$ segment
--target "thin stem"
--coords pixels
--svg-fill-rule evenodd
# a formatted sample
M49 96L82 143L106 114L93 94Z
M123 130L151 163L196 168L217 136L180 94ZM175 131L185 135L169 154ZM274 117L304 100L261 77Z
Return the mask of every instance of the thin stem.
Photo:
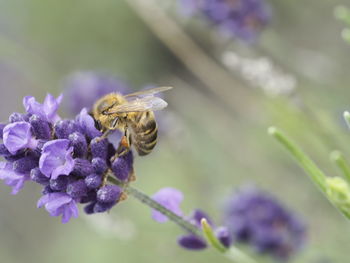
M286 148L292 156L296 159L300 166L304 169L311 179L322 191L322 192L326 193L326 186L325 182L326 176L318 167L303 151L284 135L284 134L274 127L270 127L268 130L269 134L272 136Z
M143 193L137 189L126 184L121 182L115 178L111 176L108 176L108 181L116 185L120 186L125 190L127 194L129 194L143 203L154 209L158 211L169 218L172 221L187 231L194 234L198 236L202 236L202 235L199 229L192 224L188 222L188 221L177 215L159 203L155 201L147 195Z
M350 183L350 167L345 159L343 154L341 152L337 151L333 151L331 154L331 159L337 166L341 171L345 179Z
M228 249L224 246L221 243L217 238L214 233L212 228L204 217L203 219L202 217L201 222L202 228L204 235L209 243L216 249L220 252L223 253L225 253Z
M343 113L343 115L344 119L349 129L350 129L350 112L346 111Z
M239 263L257 263L256 261L249 257L239 249L236 247L235 246L231 246L225 253L225 256L232 261Z

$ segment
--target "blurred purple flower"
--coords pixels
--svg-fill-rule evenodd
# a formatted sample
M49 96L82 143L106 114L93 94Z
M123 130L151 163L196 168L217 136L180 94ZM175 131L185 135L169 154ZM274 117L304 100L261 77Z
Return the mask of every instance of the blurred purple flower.
M43 196L38 200L37 207L40 208L44 206L51 216L58 216L62 215L62 223L67 223L70 219L72 217L78 218L78 210L76 202L74 201L72 197L65 193L49 193Z
M69 111L75 115L79 113L82 108L86 108L90 110L97 99L109 93L115 92L124 93L128 91L128 87L125 83L118 79L114 77L100 74L90 71L83 71L81 72L77 72L68 77L65 84L66 88L66 97L70 99L67 102Z
M184 13L191 15L198 13L204 16L212 23L225 33L231 36L250 42L254 41L262 30L268 23L271 17L271 13L270 6L263 0L185 0L179 0L182 10L187 10Z
M19 150L26 148L34 149L37 147L38 141L32 136L30 123L25 122L17 122L6 125L3 131L3 140L4 144L8 150L11 154L14 154Z
M57 113L58 108L61 103L63 97L61 94L56 100L51 94L47 94L47 95L42 105L38 102L37 102L35 98L31 96L26 96L23 100L23 104L27 113L34 114L47 121L51 123L54 123L61 119L60 118Z
M193 224L200 228L201 228L201 221L204 217L206 219L209 224L213 226L213 223L211 219L208 215L208 214L203 211L199 209L195 209L191 214L188 219L188 221L189 221Z
M25 181L29 180L30 178L29 174L20 173L16 172L13 170L13 166L11 163L7 162L0 162L0 180L4 180L5 184L11 186L12 188L12 194L16 194L23 188Z
M305 237L305 226L297 217L287 210L274 198L269 195L254 188L243 188L231 197L226 207L224 220L226 225L232 233L234 239L240 242L251 244L258 252L270 254L281 259L287 259L303 245Z
M168 188L163 188L161 189L152 196L153 200L154 200L173 212L174 213L180 216L182 215L182 212L180 208L180 205L183 199L183 195L181 191L178 190L173 188L167 187ZM152 218L156 221L162 223L166 222L168 219L166 216L155 210L152 210Z
M59 139L57 140L53 140L45 143L42 150L42 154L39 161L39 167L41 172L46 176L52 179L56 179L60 175L68 175L73 169L74 165L73 156L72 158L73 147L69 147L70 141L65 139Z
M187 235L184 235L179 237L178 239L178 243L180 246L189 250L202 250L206 248L207 248L207 244L205 240L201 237L191 234Z

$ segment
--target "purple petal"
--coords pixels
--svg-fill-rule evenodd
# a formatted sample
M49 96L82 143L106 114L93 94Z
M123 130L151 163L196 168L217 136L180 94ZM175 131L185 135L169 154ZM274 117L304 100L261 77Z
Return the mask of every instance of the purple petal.
M55 214L59 208L68 203L73 200L72 199L70 196L64 193L52 193L50 194L49 195L49 200L45 205L46 210L50 213Z
M51 94L47 94L43 104L43 109L48 120L51 120L52 123L54 123L60 120L60 118L57 114L57 111L60 104L62 100L63 97L62 93L56 100Z
M70 141L66 139L56 139L58 140L53 140L46 143L45 144L43 147L43 152L54 152L61 149L67 149L70 143Z
M43 152L39 160L39 167L41 172L46 176L55 179L60 175L67 175L73 170L74 162L72 157L73 147L68 148L69 144L69 140L63 139L54 140L46 143L45 144L42 151Z
M43 119L49 122L54 123L61 119L59 117L57 114L57 111L60 104L62 100L62 95L60 96L56 99L50 94L48 94L45 99L43 104L41 104L35 100L35 98L31 96L26 96L23 100L23 104L28 114L29 113L34 114L39 116Z
M37 208L41 208L42 207L48 202L49 202L49 194L47 194L43 195L38 201L37 204Z
M36 101L34 97L32 96L25 96L23 100L23 104L27 113L35 114L43 118L44 119L46 119L46 117L42 109L42 105Z
M93 118L89 115L87 109L85 108L83 108L80 113L77 117L77 120L86 135L91 138L99 137L103 134L101 132L97 130L95 126L95 122Z
M29 175L20 173L16 173L13 169L13 167L11 163L4 162L0 162L0 180L4 180L5 184L11 186L12 190L11 194L16 194L23 188L25 181L30 180Z
M183 193L178 190L173 188L167 187L169 188L165 188L161 189L156 193L152 196L153 200L154 200L173 212L174 213L180 216L182 215L182 212L180 208L180 205L183 199ZM167 221L168 219L166 216L155 210L152 210L152 218L156 221L162 223Z
M78 209L76 203L68 194L64 193L50 193L45 195L38 200L37 206L40 208L40 207L45 206L45 208L49 213L52 216L57 216L62 215L62 223L67 223L72 216L77 218L78 214Z
M26 148L35 148L37 144L37 141L33 138L32 137L30 124L26 122L15 122L17 123L12 123L5 126L3 133L3 138L4 144L9 151L10 153L14 154L19 150Z
M64 161L63 165L57 166L52 172L51 178L54 179L55 179L60 175L69 175L69 173L73 170L74 166L74 163L72 155L73 149L73 147L71 147L66 151L65 162Z
M77 218L78 216L78 208L75 201L74 200L68 204L65 208L62 217L62 221L60 221L64 224L67 223L70 219L72 217Z

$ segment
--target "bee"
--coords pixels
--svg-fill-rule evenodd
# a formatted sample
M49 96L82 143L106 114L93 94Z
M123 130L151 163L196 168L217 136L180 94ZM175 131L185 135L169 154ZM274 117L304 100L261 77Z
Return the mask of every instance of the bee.
M115 157L122 156L130 150L131 144L140 156L148 155L152 151L156 144L158 131L157 125L153 111L162 110L167 106L167 102L153 95L170 89L173 87L159 87L125 95L114 93L108 94L96 101L93 107L92 114L99 127L103 134L100 138L106 138L109 134L118 129L124 134L121 140Z

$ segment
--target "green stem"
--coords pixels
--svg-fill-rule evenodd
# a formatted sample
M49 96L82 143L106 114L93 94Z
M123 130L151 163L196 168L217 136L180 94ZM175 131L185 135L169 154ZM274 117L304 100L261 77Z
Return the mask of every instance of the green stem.
M227 251L225 254L226 257L231 260L238 263L257 263L256 261L249 257L236 247L235 246L231 246Z
M306 172L314 183L325 193L326 191L326 186L325 182L326 176L310 158L297 146L280 131L274 127L270 127L268 130L269 134L275 138L278 142L282 144L297 161L299 164Z
M223 253L225 253L228 249L224 246L221 243L217 238L214 233L213 230L205 218L202 218L201 221L202 228L204 235L209 243L216 249L220 252Z
M188 221L177 215L151 198L147 195L136 189L120 181L114 177L110 176L108 176L108 181L116 185L120 186L124 189L126 193L130 195L152 208L158 211L169 218L172 221L187 231L198 236L202 236L202 235L199 229L192 224L188 222Z
M345 179L350 183L350 167L346 161L342 153L338 151L333 151L330 156L332 161L336 164L341 171Z
M350 128L350 112L346 111L343 113L343 115L344 119L348 127Z

